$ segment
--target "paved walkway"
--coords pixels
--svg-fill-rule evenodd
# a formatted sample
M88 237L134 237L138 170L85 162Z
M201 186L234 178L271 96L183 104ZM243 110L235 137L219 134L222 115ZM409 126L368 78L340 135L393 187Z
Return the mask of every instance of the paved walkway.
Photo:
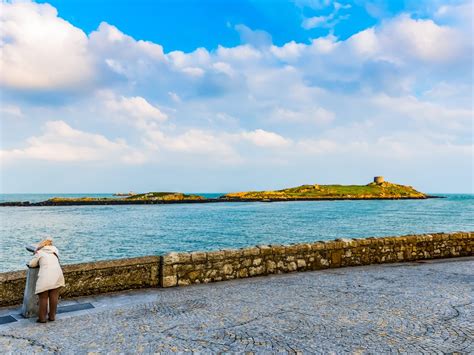
M75 302L92 302L96 309L60 314L56 322L37 324L32 320L24 320L0 326L0 352L28 353L37 352L83 353L94 352L148 353L163 351L192 351L215 352L229 351L339 353L343 352L380 354L393 352L412 353L474 353L474 257L430 262L368 266L271 276L171 289L151 289L61 302L65 305ZM0 315L19 312L15 309L0 309Z

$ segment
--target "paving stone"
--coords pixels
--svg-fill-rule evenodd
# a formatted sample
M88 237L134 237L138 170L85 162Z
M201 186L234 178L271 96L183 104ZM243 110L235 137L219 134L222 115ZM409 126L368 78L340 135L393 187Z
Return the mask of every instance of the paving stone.
M474 257L419 263L378 265L269 276L181 288L143 290L81 299L80 302L91 302L96 308L73 313L58 314L57 321L38 325L32 320L22 320L0 326L0 348L2 353L72 353L116 353L195 352L214 353L219 352L280 353L355 353L360 354L411 353L473 353L474 330Z

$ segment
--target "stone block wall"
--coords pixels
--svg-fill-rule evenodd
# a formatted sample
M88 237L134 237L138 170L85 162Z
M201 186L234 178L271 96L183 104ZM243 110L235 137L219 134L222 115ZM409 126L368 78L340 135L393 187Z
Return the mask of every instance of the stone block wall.
M224 250L208 252L170 253L164 256L152 256L68 265L63 266L66 286L61 292L61 297L65 298L138 288L183 286L192 284L213 282L271 274L316 270L339 267L465 256L474 256L474 232L469 232L448 233L379 238L353 239L340 239L333 241L288 245L266 245L233 250ZM26 271L0 273L0 307L22 303L26 277Z
M459 233L420 235L393 237L357 239L339 239L334 241L289 245L266 245L234 250L225 250L209 252L175 253L169 253L162 258L161 287L183 286L200 283L205 283L264 275L350 266L397 262L474 255L474 233L466 232Z
M23 294L26 282L26 271L13 271L15 272L0 273L0 306L3 306L21 303L23 299Z
M155 287L159 285L159 274L160 256L150 256L144 257L85 263L62 266L66 285L61 291L61 297L65 298L138 288ZM18 271L14 272L0 273L0 306L18 304L22 302L26 279L26 271Z

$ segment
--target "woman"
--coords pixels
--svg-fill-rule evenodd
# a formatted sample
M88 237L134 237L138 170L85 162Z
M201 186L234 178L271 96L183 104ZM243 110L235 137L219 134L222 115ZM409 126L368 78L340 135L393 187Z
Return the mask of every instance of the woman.
M59 288L65 286L63 274L59 263L58 250L54 245L51 238L47 238L39 243L35 251L35 255L28 265L31 267L40 267L35 292L39 297L39 314L37 322L42 323L46 323L46 318L48 311L48 298L49 300L49 308L48 321L54 321L55 319L59 295Z

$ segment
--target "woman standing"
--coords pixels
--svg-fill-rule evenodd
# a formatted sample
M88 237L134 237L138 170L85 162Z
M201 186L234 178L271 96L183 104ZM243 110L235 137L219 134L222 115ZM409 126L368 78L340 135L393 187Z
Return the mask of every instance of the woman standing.
M35 294L37 294L39 298L39 314L37 322L42 323L46 323L46 317L48 313L48 321L54 321L55 319L59 295L59 288L65 286L64 278L61 267L59 263L58 249L54 246L51 238L47 238L39 243L35 251L35 255L28 265L31 267L40 267L36 284ZM49 301L49 315L48 312L48 299Z

